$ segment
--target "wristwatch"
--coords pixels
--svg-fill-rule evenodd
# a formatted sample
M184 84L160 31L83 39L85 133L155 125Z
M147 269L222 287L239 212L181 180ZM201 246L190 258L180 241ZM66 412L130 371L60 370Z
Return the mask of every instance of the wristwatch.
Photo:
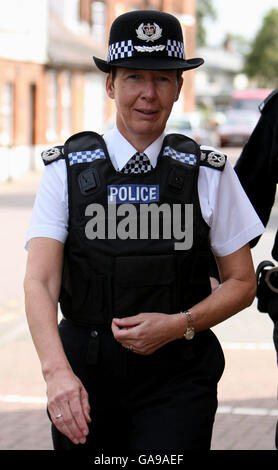
M184 334L184 338L187 340L190 340L194 338L195 332L193 320L191 312L188 310L185 311L180 313L182 313L185 314L187 322L186 330Z

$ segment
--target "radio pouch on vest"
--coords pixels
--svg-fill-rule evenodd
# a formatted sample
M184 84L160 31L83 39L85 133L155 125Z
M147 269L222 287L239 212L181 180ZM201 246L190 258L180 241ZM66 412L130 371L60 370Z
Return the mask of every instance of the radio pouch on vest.
M278 267L274 265L271 261L266 260L261 262L258 266L256 271L257 289L257 293L256 295L258 300L257 307L260 312L264 312L269 314L278 316Z

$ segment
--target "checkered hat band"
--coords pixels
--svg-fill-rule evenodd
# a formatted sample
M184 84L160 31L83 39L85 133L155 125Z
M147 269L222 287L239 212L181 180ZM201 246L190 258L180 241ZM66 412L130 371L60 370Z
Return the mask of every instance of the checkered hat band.
M132 40L126 40L128 41L123 41L114 43L109 46L108 51L108 56L107 61L108 63L112 61L124 58L131 57L134 55L134 49L133 45Z
M184 45L182 42L174 40L169 40L168 38L167 42L167 46L166 48L169 56L186 60Z
M127 41L122 41L110 44L108 49L108 53L107 62L115 61L116 60L135 56L134 55L134 48L132 40L125 40ZM184 45L182 42L168 39L167 42L166 50L169 57L173 57L182 59L186 60ZM164 45L159 47L165 47ZM154 52L156 49L153 49Z
M163 156L168 156L178 161L191 165L196 165L197 163L197 156L193 154L179 152L169 146L168 146L166 147L165 147L163 152Z
M104 152L103 149L97 149L93 150L83 151L73 152L68 154L69 161L69 165L71 166L75 164L91 162L97 159L105 159L106 157Z

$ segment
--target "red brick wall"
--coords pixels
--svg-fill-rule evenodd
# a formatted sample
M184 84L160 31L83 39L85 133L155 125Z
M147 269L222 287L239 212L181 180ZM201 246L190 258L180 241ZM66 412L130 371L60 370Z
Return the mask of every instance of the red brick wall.
M74 72L72 75L72 107L73 111L72 116L72 132L75 133L80 132L84 130L84 125L83 118L84 120L83 107L84 99L85 81L85 77L84 73L80 72ZM92 105L93 107L93 102Z
M30 100L31 86L35 85L34 129L34 144L48 144L46 136L48 113L47 108L48 84L45 66L37 64L24 63L0 59L0 101L4 84L8 82L13 83L14 90L13 145L30 145L30 128L32 124L30 116ZM129 11L130 7L162 9L171 13L190 14L195 16L196 0L147 0L122 0L123 11ZM83 118L85 74L82 70L72 70L71 76L72 89L71 93L72 101L72 118L71 133L78 132L83 129ZM194 83L194 71L184 72L184 83L183 87L185 110L190 111L194 110L195 106ZM57 141L62 141L62 92L65 76L63 69L58 74L58 99L57 114L58 124ZM195 57L195 42L196 24L185 29L186 54L188 58ZM107 42L111 24L118 12L115 0L106 0L107 8ZM85 0L81 3L82 17L89 18L89 1ZM107 98L107 118L110 118L114 111L114 103ZM0 134L3 119L1 115L1 105L0 108Z
M6 82L12 83L14 92L14 113L13 126L14 130L13 137L13 145L27 145L31 142L29 141L30 133L30 126L32 126L30 115L30 92L31 85L35 85L36 94L34 127L35 143L40 143L44 140L45 122L44 110L45 90L44 69L42 65L16 62L0 59L0 91ZM0 129L2 129L2 117L0 112Z

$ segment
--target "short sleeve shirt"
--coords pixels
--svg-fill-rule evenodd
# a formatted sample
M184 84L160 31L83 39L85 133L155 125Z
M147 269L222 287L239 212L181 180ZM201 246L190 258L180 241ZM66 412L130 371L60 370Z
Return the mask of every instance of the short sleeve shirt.
M227 161L224 170L220 171L204 166L200 167L198 182L198 191L202 216L210 228L210 242L213 253L217 256L226 256L236 251L253 239L263 233L264 227L257 215L241 185L229 161ZM35 237L44 237L53 238L63 243L66 241L68 233L68 203L67 174L65 161L62 159L47 165L44 169L40 184L38 189L26 238L26 250L30 240ZM116 170L120 170L137 150L121 135L116 126L103 136L112 162ZM163 134L144 151L148 156L153 167L155 167L165 134Z

